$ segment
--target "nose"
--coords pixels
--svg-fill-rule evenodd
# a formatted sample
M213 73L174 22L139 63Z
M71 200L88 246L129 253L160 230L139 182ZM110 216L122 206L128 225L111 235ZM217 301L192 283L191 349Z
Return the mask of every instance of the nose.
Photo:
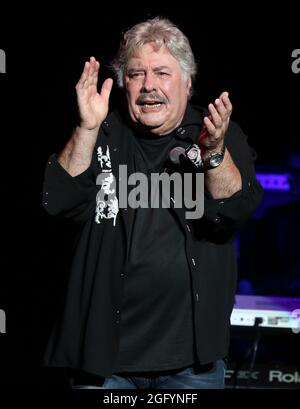
M153 75L153 73L148 71L145 75L143 85L143 91L150 92L156 89L155 83L155 79Z

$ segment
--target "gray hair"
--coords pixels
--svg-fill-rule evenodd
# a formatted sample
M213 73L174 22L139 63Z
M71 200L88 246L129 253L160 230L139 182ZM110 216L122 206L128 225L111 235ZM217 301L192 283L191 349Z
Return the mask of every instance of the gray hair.
M135 25L126 32L123 36L118 53L112 64L113 69L117 78L117 82L120 87L124 87L124 76L128 59L135 55L137 51L137 49L149 43L153 43L154 49L156 52L158 50L164 45L175 59L177 60L182 70L184 79L187 80L190 78L194 80L197 70L194 56L188 39L174 24L167 19L159 17L151 19Z

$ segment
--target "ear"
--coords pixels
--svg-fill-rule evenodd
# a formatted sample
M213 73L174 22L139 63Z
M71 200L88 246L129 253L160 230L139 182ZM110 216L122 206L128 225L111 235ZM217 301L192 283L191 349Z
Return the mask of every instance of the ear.
M191 76L188 80L187 85L187 95L190 96L190 92L192 84Z

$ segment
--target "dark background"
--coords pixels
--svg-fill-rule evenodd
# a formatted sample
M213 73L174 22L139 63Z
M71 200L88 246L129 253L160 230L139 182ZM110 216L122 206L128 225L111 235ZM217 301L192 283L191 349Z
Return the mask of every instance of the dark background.
M2 246L0 292L0 308L6 312L8 334L0 334L0 382L50 383L53 375L39 366L47 338L63 297L72 250L72 229L46 215L41 206L41 192L45 163L50 153L59 151L70 136L77 119L75 88L85 60L94 55L102 64L99 82L111 74L108 67L118 48L121 33L134 24L147 18L161 15L170 18L189 37L198 65L198 74L193 101L205 107L225 90L229 91L234 108L232 118L239 123L249 139L250 144L258 154L257 165L266 170L288 171L287 160L291 152L300 152L299 123L300 89L300 74L294 74L291 69L293 49L300 48L299 26L296 9L290 5L272 6L263 11L259 4L237 6L231 11L224 5L212 4L211 9L185 4L180 9L169 6L137 8L133 3L123 9L118 5L97 9L91 4L80 5L64 15L59 10L53 11L45 4L42 9L17 6L14 11L3 12L0 30L0 47L7 52L7 74L0 75L2 208ZM298 240L299 212L295 196L291 195L292 211L276 207L276 198L269 207L275 207L276 216L264 213L258 221L253 220L241 234L239 260L241 278L254 279L254 290L258 295L260 288L265 294L300 296L297 290L289 292L274 280L273 271L282 278L287 258L293 266L299 264ZM290 221L283 236L279 221L283 217ZM114 88L110 104L115 105L119 94ZM266 273L262 286L257 280L257 274ZM280 255L277 250L284 245L288 249ZM291 244L286 246L286 237Z

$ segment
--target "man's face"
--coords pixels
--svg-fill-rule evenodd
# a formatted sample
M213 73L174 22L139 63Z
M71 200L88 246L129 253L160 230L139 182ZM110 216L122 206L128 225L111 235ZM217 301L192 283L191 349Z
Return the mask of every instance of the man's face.
M135 123L143 125L151 132L155 134L162 135L170 133L181 123L186 107L191 84L191 80L184 79L182 71L178 62L170 53L164 45L158 51L154 51L153 47L150 43L141 47L138 54L128 60L125 76L125 83L129 112L131 118Z

